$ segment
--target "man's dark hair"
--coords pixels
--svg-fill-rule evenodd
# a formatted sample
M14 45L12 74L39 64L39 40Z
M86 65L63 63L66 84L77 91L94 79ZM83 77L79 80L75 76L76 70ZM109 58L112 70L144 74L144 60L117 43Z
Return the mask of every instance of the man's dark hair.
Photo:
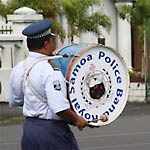
M47 35L47 36L35 39L29 38L27 38L27 46L29 50L30 51L34 51L38 49L40 49L44 46L44 42L47 41L51 40L50 39L50 35Z

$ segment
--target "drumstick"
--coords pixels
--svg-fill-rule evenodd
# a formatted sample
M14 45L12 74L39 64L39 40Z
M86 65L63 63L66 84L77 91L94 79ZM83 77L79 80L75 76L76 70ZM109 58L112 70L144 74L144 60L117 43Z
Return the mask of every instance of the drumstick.
M108 121L108 117L109 116L103 115L98 119L96 119L88 121L88 123L91 123L94 122L92 123L100 121L104 122ZM106 117L104 120L104 116Z

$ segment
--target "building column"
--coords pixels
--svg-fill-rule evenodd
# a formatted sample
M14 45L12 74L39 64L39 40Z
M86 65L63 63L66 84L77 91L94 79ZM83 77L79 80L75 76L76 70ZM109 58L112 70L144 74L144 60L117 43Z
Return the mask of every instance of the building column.
M124 4L131 5L131 3L116 3L115 5L117 9L117 13L118 17L117 20L117 24L118 36L117 34L118 39L117 48L119 52L125 61L128 68L132 68L131 57L132 59L131 52L131 26L130 21L126 19L124 20L120 18L118 10L119 7Z
M23 44L23 36L11 35L1 35L0 38L0 46L2 57L1 55L2 60L1 60L0 77L0 101L4 101L7 102L8 100L9 84L9 80L11 72L13 67L22 60L23 60L25 56L25 52L24 50L25 48Z

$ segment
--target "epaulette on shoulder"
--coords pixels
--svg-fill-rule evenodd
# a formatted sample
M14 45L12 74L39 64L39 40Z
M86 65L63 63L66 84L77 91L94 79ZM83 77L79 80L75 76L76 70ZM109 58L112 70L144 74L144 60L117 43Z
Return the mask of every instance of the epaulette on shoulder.
M54 71L59 71L59 68L53 63L49 60L48 61L49 65L50 64Z

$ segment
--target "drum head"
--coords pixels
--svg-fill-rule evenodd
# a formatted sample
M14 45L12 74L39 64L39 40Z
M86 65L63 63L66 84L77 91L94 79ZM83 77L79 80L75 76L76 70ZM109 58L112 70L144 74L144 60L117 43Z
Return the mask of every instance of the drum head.
M80 57L74 57L71 61L67 70L66 79L70 83L69 88L69 94L70 100L74 109L79 115L84 117L88 121L92 120L99 119L102 114L107 114L110 119L106 122L97 121L91 124L94 126L102 126L110 123L116 119L120 115L126 104L128 95L129 84L129 80L128 71L125 63L119 53L111 48L99 45L93 46L88 46L80 50L77 54Z

